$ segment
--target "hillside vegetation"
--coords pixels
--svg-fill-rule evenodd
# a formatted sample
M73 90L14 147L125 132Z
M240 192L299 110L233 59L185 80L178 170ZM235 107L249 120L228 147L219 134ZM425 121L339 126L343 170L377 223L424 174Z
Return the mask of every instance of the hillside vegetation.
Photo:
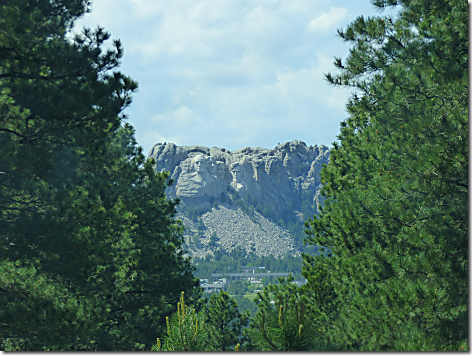
M309 241L332 249L333 258L306 258L305 274L316 297L316 303L327 317L323 327L325 337L339 349L366 350L456 350L468 348L468 70L467 5L463 1L391 0L375 0L377 7L394 6L399 10L397 17L358 18L338 34L346 42L353 45L346 60L334 59L340 74L327 74L326 79L333 85L355 89L346 106L350 116L341 124L340 143L334 144L329 163L322 171L323 195L327 197L319 217L308 221Z
M239 247L196 260L198 272L184 253L183 225L175 218L178 201L165 197L170 174L153 170L155 161L145 159L123 112L138 84L116 70L123 52L119 41L113 41L113 49L103 50L110 36L101 28L68 39L74 21L87 11L87 0L9 0L1 2L0 36L0 351L129 351L138 350L205 351L320 351L468 351L468 6L463 0L371 0L374 7L395 9L396 16L359 17L337 33L351 47L347 58L334 58L335 73L325 74L328 83L353 90L346 105L347 117L341 124L339 138L330 151L330 160L321 171L323 206L305 222L306 242L313 248L302 254L303 262L291 255L280 258L251 255ZM270 284L266 278L261 289L241 280L228 285L228 290L204 296L194 273L204 276L249 264L302 273L307 283L299 287L291 276Z
M5 351L126 350L140 350L156 340L156 334L165 331L165 317L171 314L182 290L192 293L197 284L190 261L178 251L183 241L181 225L173 219L176 203L167 199L164 194L168 175L155 173L137 145L132 127L124 122L123 109L130 104L131 95L137 88L136 82L116 70L123 53L119 41L113 41L113 49L103 50L109 36L103 29L87 30L70 40L65 39L75 21L86 9L86 2L77 0L49 1L2 1L0 28L0 348Z

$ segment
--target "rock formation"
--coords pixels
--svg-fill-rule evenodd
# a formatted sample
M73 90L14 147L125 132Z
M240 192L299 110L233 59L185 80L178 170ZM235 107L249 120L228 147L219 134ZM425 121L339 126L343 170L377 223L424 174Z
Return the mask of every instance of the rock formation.
M201 248L192 248L192 254L198 257L202 257L214 251L207 246L213 233L219 238L219 248L229 252L236 247L240 246L248 252L253 252L260 256L266 256L270 254L278 257L288 253L298 254L293 245L293 241L290 234L285 230L264 217L258 212L254 212L254 218L251 218L246 214L237 206L229 206L227 204L214 207L210 211L203 214L201 219L205 227ZM177 218L182 220L186 228L186 243L190 246L190 241L193 236L198 234L198 226L195 222L186 217L184 213L178 213Z
M223 209L217 206L223 206L228 219L232 212L238 214L235 201L245 200L258 207L257 218L264 219L273 224L280 219L288 220L299 219L303 199L308 200L316 212L317 203L321 203L319 192L321 186L319 174L323 164L328 164L330 150L324 145L309 147L302 141L295 140L278 145L273 149L254 147L247 147L232 152L223 148L196 146L178 146L172 143L158 143L151 148L147 158L154 158L156 162L155 171L169 171L174 184L167 191L168 197L181 199L183 215L187 209L197 210L202 217L207 213L221 214ZM222 219L209 216L202 219L207 230L219 230L215 224L221 224ZM277 253L255 241L254 246L257 254ZM263 240L277 237L272 232L264 231L261 227L261 233L254 232L253 237L258 236ZM222 248L231 249L230 242L220 238L225 234L220 231L219 235ZM287 248L282 248L287 252L293 248L287 244ZM243 232L241 227L240 234L247 237L247 231ZM190 224L183 219L188 230ZM264 217L270 217L271 222ZM280 236L286 235L280 231ZM284 241L279 245L286 245Z

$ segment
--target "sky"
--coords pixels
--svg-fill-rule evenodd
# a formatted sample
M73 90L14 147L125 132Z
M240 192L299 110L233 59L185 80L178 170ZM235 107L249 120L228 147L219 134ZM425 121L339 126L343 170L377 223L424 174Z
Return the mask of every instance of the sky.
M346 89L333 87L324 80L324 73L336 72L333 65L334 57L346 58L350 47L337 36L337 29L344 28L359 15L372 16L380 14L367 0L110 0L93 0L90 13L75 23L74 31L79 32L85 27L95 28L99 25L111 33L111 39L120 39L124 49L124 56L119 70L138 82L140 88L133 96L133 102L125 111L136 132L136 138L146 156L153 144L166 142L181 145L199 145L236 150L247 146L273 148L279 143L300 139L308 145L324 145L331 147L339 132L339 125L347 116L345 105L350 94Z

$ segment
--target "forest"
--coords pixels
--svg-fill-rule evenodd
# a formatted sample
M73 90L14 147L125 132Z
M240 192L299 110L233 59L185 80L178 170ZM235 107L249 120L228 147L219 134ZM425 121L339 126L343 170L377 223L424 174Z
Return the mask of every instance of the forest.
M124 47L103 28L84 29L81 34L71 35L74 22L89 10L89 0L6 0L1 2L0 50L0 350L7 351L375 351L468 351L468 4L461 0L370 0L380 13L372 17L359 16L337 34L350 48L347 58L334 58L333 72L325 75L327 83L353 92L345 104L347 117L340 125L338 141L333 143L329 162L321 172L323 204L318 215L306 216L304 242L315 249L303 249L302 260L289 256L278 260L255 258L238 249L232 256L220 254L213 265L202 259L192 261L183 250L183 224L174 218L179 201L168 199L164 192L169 183L169 173L155 173L152 160L146 159L125 114L139 83L118 70ZM218 293L204 294L199 280L214 272L250 264L293 273L293 277L281 278L258 289L241 280ZM396 16L383 15L384 8L395 10ZM308 281L301 286L292 282L302 277Z

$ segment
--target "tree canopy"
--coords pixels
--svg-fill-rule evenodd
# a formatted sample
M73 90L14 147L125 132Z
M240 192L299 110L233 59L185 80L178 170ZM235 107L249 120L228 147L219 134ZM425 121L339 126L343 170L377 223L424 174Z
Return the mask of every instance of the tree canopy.
M128 350L170 350L241 349L276 350L468 350L468 7L461 0L371 0L378 9L391 8L394 16L359 17L337 34L352 46L347 59L335 58L336 73L326 74L328 83L354 91L346 106L348 114L322 173L324 203L319 213L305 223L308 243L320 246L318 255L303 255L303 274L309 282L298 288L291 278L279 280L279 285L267 285L257 297L258 310L246 332L241 332L249 317L226 292L211 296L206 310L190 259L183 253L182 223L174 219L178 201L167 199L164 192L169 183L169 173L154 173L153 162L145 159L124 114L138 83L117 70L124 52L118 40L113 41L113 49L103 50L110 36L102 27L70 37L74 21L88 11L89 0L3 0L0 30L0 349L5 351ZM217 251L213 260L199 260L204 276L221 267L223 273L249 263L287 271L298 268L295 258L248 257L239 247L229 256ZM184 303L184 291L190 306ZM173 313L180 294L177 312Z
M211 295L208 301L208 305L206 309L206 323L210 331L209 336L216 351L231 351L240 342L240 338L242 335L242 329L247 325L249 318L249 311L241 313L238 308L238 303L232 298L228 292L221 291L216 294Z
M456 0L373 0L373 4L380 9L389 8L398 9L395 16L359 17L337 34L352 46L347 59L335 58L334 64L339 72L327 74L326 79L333 85L352 89L353 93L346 106L349 116L341 125L338 143L334 143L329 164L322 169L323 195L327 198L319 216L309 220L306 224L310 242L331 249L331 257L306 258L305 274L314 285L316 279L329 279L332 288L326 310L332 310L335 303L337 315L326 324L326 334L342 348L362 350L458 350L467 348L468 309L468 11L466 2Z
M137 89L137 83L116 70L123 52L120 41L113 41L113 49L103 50L110 35L101 28L87 30L71 39L67 37L75 20L88 10L89 2L78 0L28 1L2 1L0 28L0 302L0 349L5 350L137 350L149 346L165 328L165 316L170 314L181 291L194 292L193 268L180 249L182 242L182 225L174 220L176 201L167 200L164 194L168 174L154 173L151 161L147 161L136 143L132 126L123 123L126 117L122 111L131 103L131 94Z
M322 342L324 339L319 335L319 330L320 313L306 295L307 288L303 287L299 287L292 283L293 277L289 276L288 278L279 278L279 283L266 286L262 292L258 293L257 297L255 301L258 307L257 313L251 321L250 327L246 331L252 343L252 347L257 351L313 351L326 350L327 347Z

